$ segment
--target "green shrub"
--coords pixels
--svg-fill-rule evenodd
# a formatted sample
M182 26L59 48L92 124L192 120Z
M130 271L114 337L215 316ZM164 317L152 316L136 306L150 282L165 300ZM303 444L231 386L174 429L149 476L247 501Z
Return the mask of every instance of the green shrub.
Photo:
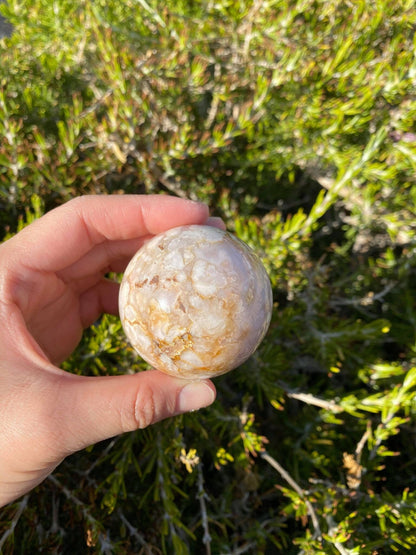
M218 398L212 407L98 444L67 459L38 489L0 512L0 553L234 553L383 553L411 551L416 547L415 306L416 149L415 40L416 9L411 1L346 2L339 0L144 1L140 0L80 2L36 0L27 3L11 0L0 8L16 28L12 37L0 40L0 222L4 239L37 216L79 194L167 193L206 201L228 227L260 253L273 283L275 306L270 332L256 354L241 368L216 380ZM81 346L64 365L66 371L92 375L117 374L146 369L127 344L117 318L105 316L86 332Z

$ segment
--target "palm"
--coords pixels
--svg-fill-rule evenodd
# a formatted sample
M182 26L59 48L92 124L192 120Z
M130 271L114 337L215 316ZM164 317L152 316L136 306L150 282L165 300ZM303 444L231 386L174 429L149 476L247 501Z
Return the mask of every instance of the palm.
M80 341L84 327L87 327L87 322L82 322L82 313L85 309L82 304L79 293L71 288L71 284L65 284L55 273L47 276L38 276L42 283L40 288L46 293L37 296L36 301L32 302L31 315L23 314L28 330L49 359L56 364L68 357Z

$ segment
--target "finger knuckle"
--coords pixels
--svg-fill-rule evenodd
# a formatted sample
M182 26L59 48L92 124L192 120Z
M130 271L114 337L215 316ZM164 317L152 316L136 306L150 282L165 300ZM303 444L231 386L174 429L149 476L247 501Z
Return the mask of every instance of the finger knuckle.
M125 412L123 420L124 420L123 427L126 431L145 428L154 422L156 417L155 398L152 388L148 387L141 387L133 396L129 406Z

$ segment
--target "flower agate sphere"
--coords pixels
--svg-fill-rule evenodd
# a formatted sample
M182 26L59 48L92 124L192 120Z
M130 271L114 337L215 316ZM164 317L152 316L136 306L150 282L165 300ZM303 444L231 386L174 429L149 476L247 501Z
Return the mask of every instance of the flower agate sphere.
M121 285L119 297L120 316L127 337L140 356L153 366L166 373L188 379L213 377L227 372L240 365L255 351L268 329L272 310L272 294L269 278L259 258L247 245L227 232L210 226L191 225L174 228L151 239L133 257L126 270Z

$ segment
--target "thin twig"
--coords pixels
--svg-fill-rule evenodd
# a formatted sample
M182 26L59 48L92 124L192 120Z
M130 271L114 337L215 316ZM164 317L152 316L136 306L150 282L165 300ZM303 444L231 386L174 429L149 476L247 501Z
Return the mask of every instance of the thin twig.
M77 497L52 474L48 476L47 480L54 484L65 496L69 500L80 509L87 522L99 530L102 526L90 512L84 503ZM97 538L101 553L108 554L114 553L114 546L110 540L102 532L98 532L98 536Z
M102 106L107 98L113 94L114 90L110 88L101 95L93 104L82 111L79 115L79 119L82 119L91 113L96 111L97 109L98 108Z
M251 553L255 553L255 548L259 546L255 543L251 542L248 542L243 545L237 548L232 548L232 555L242 555L248 552ZM230 551L225 552L221 552L220 555L229 555Z
M136 0L136 2L140 4L144 10L148 12L153 18L157 23L159 25L163 28L166 28L166 24L162 19L157 11L152 7L144 0Z
M322 536L321 532L318 518L316 513L310 501L305 498L305 492L284 468L272 457L268 453L264 452L259 455L274 468L281 476L296 492L302 498L305 503L307 510L312 522L315 532L314 534L315 538L320 539Z
M99 457L96 458L89 468L84 471L80 472L81 475L87 477L91 474L92 470L103 461L108 454L113 448L115 444L118 440L120 436L117 436L117 437L110 441L110 442L106 447Z
M201 512L202 526L204 530L203 541L206 547L206 554L211 555L211 536L209 532L208 513L207 515L206 499L208 499L208 496L204 488L204 479L202 469L202 462L197 466L198 470L198 499L200 504Z
M144 549L144 553L147 555L152 555L152 550L149 546L144 538L139 532L127 519L124 515L120 509L118 512L120 519L124 524L128 530L131 536L133 536Z
M324 516L328 526L328 536L333 537L337 532L338 531L337 526L334 522L334 521L330 513L329 513ZM341 542L335 541L333 543L334 546L338 551L341 555L347 555L351 554L349 550L345 549Z
M19 503L17 509L11 522L9 527L0 539L0 553L8 538L13 535L15 529L28 503L29 495L25 495Z
M314 396L314 395L307 393L302 393L288 392L287 395L289 397L303 402L307 404L316 406L330 411L336 413L344 411L343 407L337 404L332 400L328 401Z
M367 428L359 442L358 443L355 452L357 462L360 463L361 455L363 449L371 433L371 424L372 423L368 422Z
M351 553L348 549L347 551L340 542L335 541L334 544L334 545L341 555L348 555Z

